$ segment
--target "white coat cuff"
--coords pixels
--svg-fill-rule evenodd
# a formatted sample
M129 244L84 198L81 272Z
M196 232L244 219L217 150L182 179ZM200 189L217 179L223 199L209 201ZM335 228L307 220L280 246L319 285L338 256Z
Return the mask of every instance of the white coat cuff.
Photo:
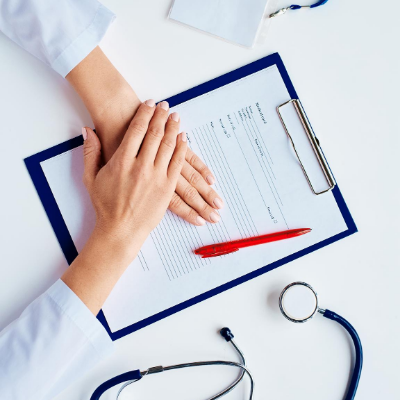
M107 357L113 352L113 343L111 339L103 326L87 307L69 287L59 278L46 292L46 293L59 307L65 315L69 317L72 321L82 332L96 351L100 359Z
M98 45L115 18L115 14L99 3L99 7L91 24L66 48L51 65L54 70L64 77L77 65Z

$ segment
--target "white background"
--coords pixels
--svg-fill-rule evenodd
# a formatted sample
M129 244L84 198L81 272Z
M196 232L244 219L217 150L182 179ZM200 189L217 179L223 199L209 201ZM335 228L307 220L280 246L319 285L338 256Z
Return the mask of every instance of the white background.
M103 43L103 49L142 98L163 99L276 51L280 53L311 121L358 227L359 233L170 317L118 341L115 354L62 394L59 399L88 399L97 385L115 375L133 369L203 359L236 359L235 353L216 333L225 324L232 329L256 380L256 399L319 399L334 400L343 398L352 364L350 339L340 326L320 316L302 326L289 323L279 313L277 300L280 290L291 281L303 280L313 285L320 295L320 306L332 309L351 321L358 331L364 345L364 366L357 399L396 399L400 397L398 384L399 330L399 188L399 127L400 57L398 48L400 3L394 0L379 2L368 0L332 0L319 9L289 13L272 21L266 43L251 50L233 45L167 20L171 0L108 0L103 3L119 15ZM1 35L0 40L0 121L1 143L0 172L0 247L0 327L6 326L36 297L50 286L68 266L23 163L24 158L80 134L81 126L92 122L81 101L66 81ZM206 399L236 375L220 369L171 372L150 377L132 386L126 398L149 399ZM228 396L237 400L246 398L248 383ZM281 7L290 4L281 0Z

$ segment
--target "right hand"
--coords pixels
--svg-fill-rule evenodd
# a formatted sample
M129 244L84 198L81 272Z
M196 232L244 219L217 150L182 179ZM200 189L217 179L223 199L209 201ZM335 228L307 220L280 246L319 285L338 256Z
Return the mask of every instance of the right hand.
M84 128L84 161L85 165L84 182L90 195L97 216L96 229L105 232L115 238L128 244L133 240L144 240L161 220L167 209L177 184L185 159L187 148L186 133L179 134L179 123L158 109L152 99L141 105L131 122L122 142L108 163L102 167L101 146L97 135L89 128Z
M211 223L215 223L219 221L220 217L217 210L221 209L224 205L223 201L216 191L211 186L216 181L212 173L205 163L188 147L183 167L178 180L177 186L169 204L169 209L174 213L186 221L194 225L199 226L203 225L207 222ZM121 98L117 101L99 118L94 119L96 130L102 143L103 151L103 158L104 162L108 162L118 147L122 140L129 124L133 117L139 104L132 99L122 91ZM168 103L164 101L157 105L157 112L164 114L168 117L169 107Z

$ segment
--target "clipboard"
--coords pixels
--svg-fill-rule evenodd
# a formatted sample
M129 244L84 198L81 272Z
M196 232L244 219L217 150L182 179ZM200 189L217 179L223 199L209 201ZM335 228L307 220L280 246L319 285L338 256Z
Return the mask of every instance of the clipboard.
M195 98L254 73L275 65L280 73L291 99L290 102L294 102L298 115L326 178L327 182L347 227L345 231L335 235L240 277L149 317L112 333L102 310L97 316L98 320L102 323L112 340L116 340L135 331L200 302L285 264L337 241L357 232L357 228L326 160L319 143L314 133L278 52L266 57L200 85L179 94L166 99L171 107ZM68 263L72 263L78 254L77 250L46 178L40 163L82 145L84 139L80 136L29 157L24 160L29 173ZM315 195L319 194L313 188L306 171L299 158L304 173ZM283 118L280 119L290 139L290 133L285 124ZM277 113L281 112L278 106Z

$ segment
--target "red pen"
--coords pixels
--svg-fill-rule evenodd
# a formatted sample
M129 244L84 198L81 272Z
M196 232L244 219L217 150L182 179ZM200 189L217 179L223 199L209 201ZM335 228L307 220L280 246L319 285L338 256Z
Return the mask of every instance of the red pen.
M241 248L248 247L271 242L276 241L287 239L299 236L311 232L311 228L301 228L299 229L295 229L249 238L223 243L214 244L205 246L198 249L194 250L194 253L203 257L201 258L207 258L225 255L230 253L237 252Z

